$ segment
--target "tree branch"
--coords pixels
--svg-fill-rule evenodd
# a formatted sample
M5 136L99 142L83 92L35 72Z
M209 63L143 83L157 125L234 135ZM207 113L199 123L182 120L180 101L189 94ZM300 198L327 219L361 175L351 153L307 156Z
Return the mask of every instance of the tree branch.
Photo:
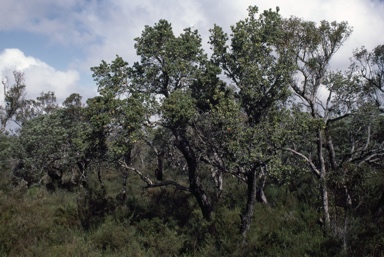
M291 152L299 156L305 160L310 166L313 173L319 178L320 178L320 171L319 171L311 160L301 153L297 151L290 148L285 148L283 149Z
M165 181L158 183L153 183L153 182L150 178L146 176L140 171L126 164L128 163L125 162L120 160L119 163L125 168L134 172L147 184L146 188L152 188L166 186L170 185L174 186L178 189L184 191L190 191L190 189L177 183L173 181Z
M330 122L335 122L342 119L347 117L351 115L351 113L346 113L346 114L339 116L335 118L329 119L327 120L327 124L332 123Z
M173 181L164 181L162 182L149 185L147 184L146 188L152 188L166 186L170 185L174 186L178 189L182 191L186 191L190 192L190 189L187 187L181 185Z

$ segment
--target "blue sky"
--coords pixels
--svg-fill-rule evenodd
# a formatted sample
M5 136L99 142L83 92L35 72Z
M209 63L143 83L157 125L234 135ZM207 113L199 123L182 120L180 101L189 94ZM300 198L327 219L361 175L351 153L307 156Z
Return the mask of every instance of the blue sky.
M298 0L294 1L280 0L259 1L243 0L239 1L227 0L185 0L181 1L173 0L41 0L0 0L0 77L8 76L13 68L24 72L27 86L27 98L34 98L43 91L55 91L59 101L63 101L65 97L74 92L80 93L85 99L96 95L96 87L88 68L99 64L101 60L111 61L118 54L130 63L136 60L133 39L139 36L145 25L152 25L160 19L166 19L172 23L175 33L180 33L183 28L192 26L200 32L207 48L208 30L216 23L229 31L229 26L248 15L246 10L249 5L257 5L262 10L279 6L283 17L295 16L314 21L327 20L348 21L354 28L353 34L334 59L334 68L346 68L353 50L364 45L369 49L384 43L384 2L377 0Z

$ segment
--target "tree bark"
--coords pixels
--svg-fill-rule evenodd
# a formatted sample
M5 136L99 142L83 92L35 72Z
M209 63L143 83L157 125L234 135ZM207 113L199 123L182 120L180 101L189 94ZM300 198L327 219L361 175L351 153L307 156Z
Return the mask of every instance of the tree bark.
M87 178L87 171L86 171L88 163L87 162L83 162L79 161L76 163L79 169L80 173L80 182L83 187L86 188L88 187Z
M329 155L330 162L332 170L335 171L337 168L336 157L334 148L332 139L329 133L328 128L325 129L325 133L327 144L326 142Z
M257 196L256 194L257 201L266 204L268 204L268 201L264 193L264 189L266 181L267 175L267 166L265 165L261 167L260 168L260 174L258 178L259 180L259 184L257 190Z
M244 239L246 238L247 231L249 230L251 223L252 217L254 212L254 208L256 203L257 188L257 184L256 167L254 167L246 173L247 183L247 202L246 207L241 216L241 223L240 232Z
M157 169L155 171L155 176L158 181L162 181L163 179L163 170L164 170L163 166L164 154L166 154L162 151L159 153L157 153Z
M180 150L184 157L187 163L189 180L189 187L190 191L194 196L197 201L200 208L202 212L203 217L207 220L211 220L212 208L212 204L201 183L201 180L197 168L198 168L196 154L190 146L187 138L186 138L184 130L180 129L174 129L173 133L176 139L176 147Z
M127 197L127 187L128 173L125 169L123 170L122 171L122 185L121 196L121 200L124 201ZM123 159L123 163L128 167L131 166L132 160L132 147L129 147L124 155Z
M330 229L330 221L329 206L328 193L326 175L326 169L325 162L323 154L322 133L321 129L319 128L317 132L317 152L320 165L320 187L322 199L322 206L323 210L324 220L325 229L328 230Z

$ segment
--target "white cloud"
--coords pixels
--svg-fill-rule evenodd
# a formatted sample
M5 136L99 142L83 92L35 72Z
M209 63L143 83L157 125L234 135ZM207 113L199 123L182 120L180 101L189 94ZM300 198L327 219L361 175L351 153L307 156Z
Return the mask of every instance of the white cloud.
M353 31L350 37L340 49L333 59L333 68L337 68L344 69L348 67L349 63L349 59L352 55L353 50L364 45L370 50L380 44L384 43L381 35L384 30L384 2L375 0L339 0L307 1L303 0L297 1L293 4L290 2L279 0L281 3L281 13L286 17L293 15L308 20L318 22L322 20L342 22L340 21L347 21L349 25L353 27Z
M135 57L135 51L133 47L135 37L139 36L145 25L151 26L161 18L166 19L172 23L176 34L180 33L182 29L192 24L202 34L204 46L208 49L207 43L209 35L208 30L216 23L229 32L229 27L247 16L247 7L256 3L251 0L236 1L224 0L219 3L213 0L199 1L188 0L180 1L173 0L165 1L126 1L120 0L109 6L102 16L98 13L100 9L94 7L92 17L94 21L89 23L103 40L87 47L88 56L84 63L86 67L98 64L102 59L111 60L117 53L131 62ZM335 21L347 21L355 29L350 38L340 50L333 61L334 67L345 69L348 65L353 50L364 45L369 49L383 43L380 32L384 30L384 3L373 0L322 0L310 1L300 0L296 1L276 0L257 2L261 13L265 9L280 7L280 13L287 18L292 15L308 20L318 22L322 20Z
M77 84L79 78L79 74L76 70L59 71L38 59L30 56L26 56L23 52L18 49L6 49L0 53L0 70L2 77L6 76L10 79L12 79L12 71L14 70L23 72L25 76L26 88L27 93L26 98L30 99L34 99L42 92L46 92L51 91L55 92L58 102L61 103L65 98L78 89Z
M47 36L55 44L61 44L77 47L84 52L85 58L74 60L69 67L89 71L89 67L97 65L103 60L110 61L118 54L131 63L137 59L134 48L134 38L139 36L145 25L152 25L160 19L166 19L172 23L175 33L179 34L183 28L188 27L192 24L202 35L204 47L208 50L209 29L216 23L229 32L229 27L247 16L247 6L258 4L261 13L265 9L280 7L280 13L287 18L293 15L304 19L318 22L322 20L348 21L350 25L354 27L354 31L350 38L335 57L333 63L333 68L345 69L348 65L353 50L364 45L369 49L384 43L381 35L384 30L384 2L377 0L299 0L295 1L279 0L262 1L246 0L239 1L227 0L216 1L212 0L150 0L146 1L138 0L55 0L20 0L16 1L3 1L0 11L0 30L21 30ZM63 73L74 78L75 74ZM63 83L60 79L57 83Z

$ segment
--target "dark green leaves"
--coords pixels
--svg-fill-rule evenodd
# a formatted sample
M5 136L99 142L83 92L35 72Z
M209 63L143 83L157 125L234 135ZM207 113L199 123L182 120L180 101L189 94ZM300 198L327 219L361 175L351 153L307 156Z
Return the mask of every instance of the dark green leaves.
M188 92L184 92L181 90L175 90L169 97L164 100L162 107L162 113L165 121L165 125L174 128L180 127L184 127L188 124L189 120L193 117L196 111L195 108L195 101Z
M98 85L98 90L101 95L105 96L112 97L125 93L127 90L129 82L128 78L129 72L129 68L128 63L124 61L121 57L117 56L116 55L116 59L110 64L104 61L100 65L96 67L92 67L91 69L93 72L93 76Z
M141 62L133 64L132 75L132 81L134 85L139 91L154 94L160 94L166 97L173 91L179 89L188 87L197 76L200 66L201 61L206 58L201 47L201 39L197 31L193 31L189 28L185 29L183 33L177 38L173 33L171 25L166 20L161 20L152 27L146 26L140 38L135 38L136 42L135 46L137 53L141 58Z
M288 83L291 77L292 69L292 60L289 55L284 51L279 49L279 44L282 40L283 36L282 25L282 20L277 11L266 11L257 18L257 7L250 7L249 12L249 17L244 20L240 21L232 28L231 41L229 46L227 46L227 37L221 28L216 25L211 32L210 43L212 44L213 54L212 58L225 72L228 77L234 82L238 89L238 94L241 104L248 116L251 123L255 123L260 122L261 118L267 115L269 109L278 102L286 99L289 94Z

